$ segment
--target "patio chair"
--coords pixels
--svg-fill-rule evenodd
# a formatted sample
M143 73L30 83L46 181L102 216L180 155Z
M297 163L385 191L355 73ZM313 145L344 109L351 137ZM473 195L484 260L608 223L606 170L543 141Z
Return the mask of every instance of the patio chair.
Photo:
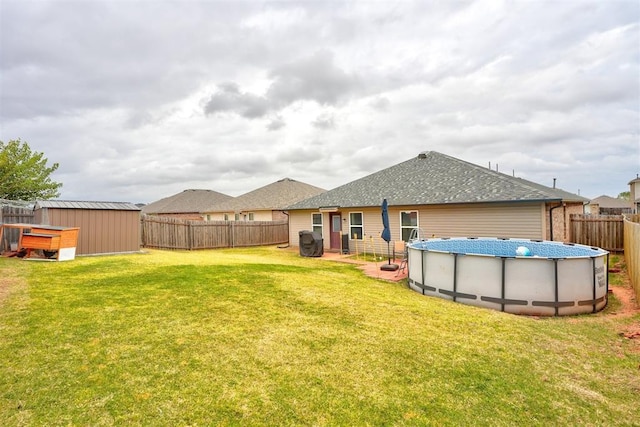
M408 255L406 242L401 240L399 241L395 241L394 244L393 256L395 261L399 261L399 267L396 273L397 276L401 272L405 272L407 265L407 261Z

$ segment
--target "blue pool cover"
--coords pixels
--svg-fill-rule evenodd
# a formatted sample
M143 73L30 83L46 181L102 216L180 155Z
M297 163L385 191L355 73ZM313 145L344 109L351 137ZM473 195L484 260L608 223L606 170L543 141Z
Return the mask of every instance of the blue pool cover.
M601 249L577 244L566 244L561 242L520 239L476 238L444 238L442 239L432 239L421 241L415 241L409 244L409 248L449 253L487 255L502 257L519 257L516 251L519 247L529 248L530 257L539 257L557 259L584 257L594 257L606 254L608 252Z

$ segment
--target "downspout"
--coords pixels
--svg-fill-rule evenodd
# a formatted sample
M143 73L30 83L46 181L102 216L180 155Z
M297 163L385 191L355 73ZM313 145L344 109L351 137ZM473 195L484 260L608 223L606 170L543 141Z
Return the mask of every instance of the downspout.
M288 212L282 211L281 211L283 214L287 216L287 222L289 225L290 218ZM285 249L283 248L288 248L290 245L290 241L288 241L286 245L278 246L278 248ZM289 236L289 233L288 234Z
M550 240L552 241L554 240L553 235L553 215L552 217L553 210L564 206L564 204L562 203L557 206L550 208L549 212L550 232Z
M563 218L563 231L564 239L562 240L568 240L567 226L566 219L567 221L566 208L566 203L563 202L562 207L563 205L563 212L562 210Z

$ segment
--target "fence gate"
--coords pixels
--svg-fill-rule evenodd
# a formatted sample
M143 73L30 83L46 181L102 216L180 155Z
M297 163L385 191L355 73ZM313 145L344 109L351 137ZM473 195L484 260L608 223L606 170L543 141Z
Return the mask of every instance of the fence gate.
M622 252L624 249L624 224L622 215L592 215L574 214L570 216L570 223L572 240L576 243L597 247L613 252Z

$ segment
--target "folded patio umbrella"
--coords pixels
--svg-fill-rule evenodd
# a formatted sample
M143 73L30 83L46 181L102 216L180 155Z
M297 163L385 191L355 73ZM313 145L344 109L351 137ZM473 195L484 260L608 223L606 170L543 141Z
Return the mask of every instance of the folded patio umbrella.
M387 242L388 250L388 264L381 267L381 269L386 270L395 270L399 267L395 264L391 264L390 259L390 248L391 234L389 222L388 209L388 203L385 197L382 203L381 209L383 229L381 235L382 239Z

